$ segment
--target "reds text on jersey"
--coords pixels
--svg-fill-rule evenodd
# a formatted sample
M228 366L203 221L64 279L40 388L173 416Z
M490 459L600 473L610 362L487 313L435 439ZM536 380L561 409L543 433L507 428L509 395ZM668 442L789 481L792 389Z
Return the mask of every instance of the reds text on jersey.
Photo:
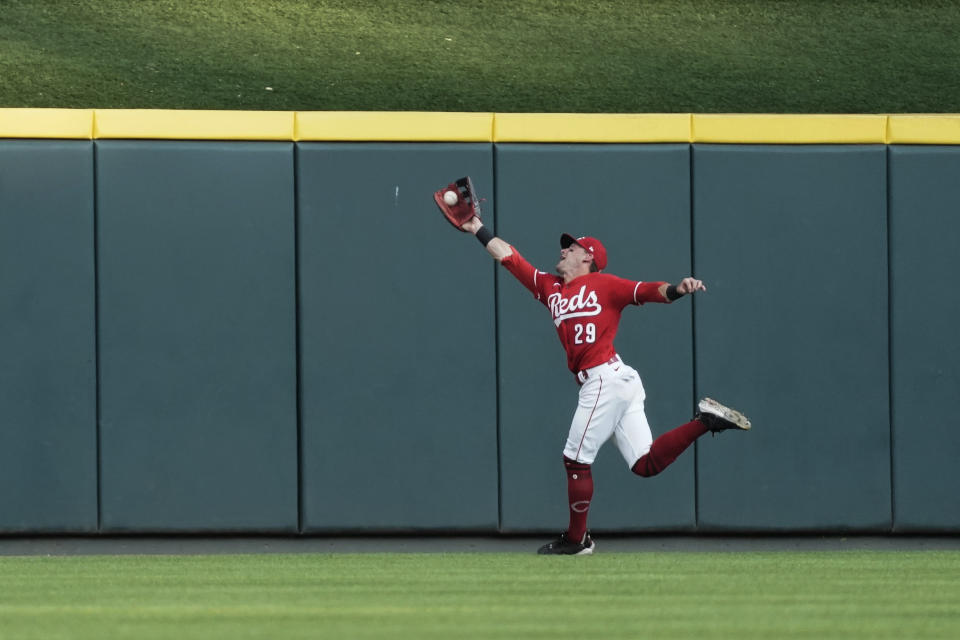
M537 270L513 248L513 254L500 261L550 312L560 340L566 352L568 368L574 373L607 362L616 354L614 340L623 308L631 304L640 305L646 302L668 302L658 291L663 282L638 282L603 273L591 273L577 278L566 284L561 277Z

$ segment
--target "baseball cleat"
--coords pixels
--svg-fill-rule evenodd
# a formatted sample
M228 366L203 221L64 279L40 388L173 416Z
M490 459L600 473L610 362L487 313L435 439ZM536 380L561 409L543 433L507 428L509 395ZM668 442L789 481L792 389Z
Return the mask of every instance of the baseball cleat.
M587 531L581 542L574 542L567 538L566 532L563 532L557 540L546 544L539 548L538 554L545 555L589 555L593 553L596 545Z
M702 422L710 432L716 433L731 429L738 430L751 430L751 422L740 412L725 406L710 398L704 398L699 403L696 418Z

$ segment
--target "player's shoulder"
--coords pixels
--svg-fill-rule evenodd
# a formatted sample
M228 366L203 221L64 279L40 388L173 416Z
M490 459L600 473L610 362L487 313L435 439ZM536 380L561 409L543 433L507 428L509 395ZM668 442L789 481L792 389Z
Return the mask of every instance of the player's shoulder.
M618 276L614 274L606 272L592 272L587 276L597 280L618 280L623 279Z
M626 284L636 285L638 281L625 278L612 274L604 272L597 272L589 274L589 276L594 283L610 286L620 286Z
M599 272L590 274L592 288L602 295L621 300L625 300L629 302L634 297L636 290L640 285L639 281L631 280L608 273Z

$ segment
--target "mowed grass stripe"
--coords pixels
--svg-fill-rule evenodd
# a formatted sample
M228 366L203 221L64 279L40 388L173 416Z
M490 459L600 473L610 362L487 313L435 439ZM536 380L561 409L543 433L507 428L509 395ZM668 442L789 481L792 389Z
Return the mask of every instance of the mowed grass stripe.
M0 637L21 638L167 637L198 638L277 637L414 638L554 638L576 632L597 638L673 637L738 637L946 638L960 636L960 552L676 553L601 554L586 558L558 558L519 554L386 554L30 557L0 559Z

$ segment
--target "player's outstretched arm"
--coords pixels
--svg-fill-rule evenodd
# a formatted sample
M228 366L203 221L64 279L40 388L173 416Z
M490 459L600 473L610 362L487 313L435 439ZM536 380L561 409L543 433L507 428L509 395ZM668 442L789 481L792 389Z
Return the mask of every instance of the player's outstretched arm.
M513 254L513 249L507 242L496 236L492 236L485 246L488 253L496 260L501 261L509 256ZM462 225L462 229L475 235L485 226L479 218L475 216L473 218Z

